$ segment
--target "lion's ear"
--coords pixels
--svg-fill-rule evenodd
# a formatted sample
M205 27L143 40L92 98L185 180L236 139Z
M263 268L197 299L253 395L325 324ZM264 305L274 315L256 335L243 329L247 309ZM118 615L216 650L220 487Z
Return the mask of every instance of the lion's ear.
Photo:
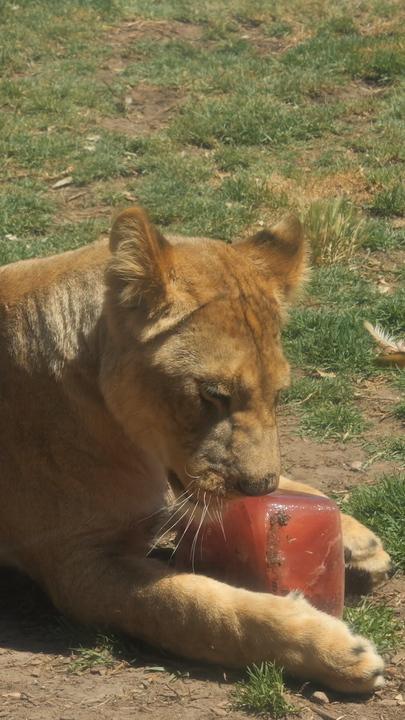
M289 300L302 283L305 278L307 267L307 254L303 228L298 218L293 215L288 215L270 229L265 229L248 239L235 244L235 249L242 251L251 259L262 272L277 284L284 297Z
M113 254L113 258L110 268L110 277L115 278L119 290L120 302L127 305L137 305L146 304L163 305L167 299L167 290L172 267L172 247L151 222L147 214L142 208L132 207L120 213L115 219L112 226L110 237L110 248Z

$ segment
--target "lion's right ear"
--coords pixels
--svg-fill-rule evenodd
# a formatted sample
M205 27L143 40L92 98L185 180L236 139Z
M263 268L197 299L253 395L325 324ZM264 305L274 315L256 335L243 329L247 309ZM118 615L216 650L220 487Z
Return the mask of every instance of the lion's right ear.
M168 298L168 287L170 278L172 274L172 247L151 222L147 214L142 208L132 207L120 213L113 222L110 237L110 247L113 257L110 267L110 282L113 278L119 293L119 299L122 304L136 306L147 304L150 308L164 305Z
M289 301L307 276L307 250L302 225L296 216L288 215L274 226L267 230L262 230L252 237L234 244L235 249L242 252L253 261L261 272L275 283L285 300Z

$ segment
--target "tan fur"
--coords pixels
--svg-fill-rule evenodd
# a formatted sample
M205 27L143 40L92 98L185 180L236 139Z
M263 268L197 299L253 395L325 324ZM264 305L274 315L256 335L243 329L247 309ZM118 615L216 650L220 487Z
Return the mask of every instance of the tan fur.
M102 242L48 259L19 262L0 269L0 426L2 442L2 470L0 478L0 562L19 567L43 585L57 606L83 622L105 623L184 656L238 667L272 658L299 677L314 679L342 691L366 692L381 685L382 662L368 641L352 636L344 624L317 611L297 595L280 598L233 588L208 578L176 573L147 555L169 495L168 479L179 498L173 518L179 518L179 508L194 509L196 503L244 492L254 495L274 488L279 481L280 465L275 414L278 391L289 383L289 369L279 342L283 308L305 273L305 247L299 222L292 219L233 247L208 239L164 238L139 208L132 208L119 215L112 227L110 248ZM368 530L348 521L349 544L359 568L381 574L389 561ZM281 478L281 487L293 482Z

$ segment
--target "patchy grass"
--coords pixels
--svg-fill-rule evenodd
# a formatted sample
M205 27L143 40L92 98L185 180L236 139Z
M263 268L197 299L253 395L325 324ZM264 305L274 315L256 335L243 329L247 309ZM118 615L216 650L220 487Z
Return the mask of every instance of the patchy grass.
M395 184L393 187L382 191L376 194L370 208L375 214L387 217L395 215L403 216L405 212L405 187L401 184Z
M405 234L404 230L400 228L396 229L391 226L391 224L384 220L376 219L370 219L367 223L364 232L363 247L372 251L388 251L392 249L396 249L405 248Z
M373 485L365 485L356 487L352 492L349 499L341 505L342 511L351 514L379 535L383 541L396 566L405 571L405 556L404 552L405 542L405 515L403 511L405 504L405 474L400 474L383 477L381 481Z
M75 249L95 240L99 237L100 233L107 230L108 225L105 221L90 219L79 223L70 223L60 227L54 226L49 231L45 227L39 237L32 235L28 237L23 234L19 235L6 234L0 238L0 264L6 264L17 260L56 254L62 251Z
M208 148L214 147L219 143L241 145L277 145L319 137L326 129L330 129L337 112L337 107L323 106L317 107L309 106L298 113L293 107L271 98L254 88L247 87L241 92L240 90L230 97L225 97L218 100L207 100L204 104L196 106L195 101L183 108L182 113L172 127L171 134L178 141Z
M261 715L268 714L274 719L283 718L288 714L295 713L295 708L285 698L285 691L282 670L273 663L267 662L259 666L255 665L247 669L247 679L236 684L233 693L233 699L235 707L242 709L247 712Z
M405 469L405 438L402 436L392 436L384 438L378 442L370 445L369 450L374 458L397 462L400 467Z
M335 439L344 442L360 434L368 426L359 410L353 406L329 401L322 401L311 407L311 405L301 421L303 434L309 434L322 441L331 439Z
M333 439L341 441L347 441L362 433L367 424L361 413L352 403L352 387L348 379L340 377L336 378L311 378L305 377L296 381L283 395L284 402L290 410L296 411L300 418L300 427L302 434L311 436L321 441Z
M286 53L283 57L284 64L290 67L302 66L309 70L319 72L322 77L332 73L336 82L339 78L342 82L346 78L361 79L367 83L385 85L392 83L401 73L403 69L403 58L400 51L401 38L398 33L393 33L390 39L383 36L365 37L360 34L355 22L349 17L340 17L321 25L314 35Z
M373 603L365 598L359 605L352 607L346 607L344 611L344 619L355 633L363 635L374 642L379 652L384 653L390 652L401 646L403 638L403 630L402 625L395 615L393 609L384 605Z
M396 417L402 421L405 421L405 401L399 403L395 405L394 409L394 413L395 417Z
M306 404L310 405L319 401L344 402L351 400L352 394L351 384L346 379L337 377L315 378L305 377L297 380L292 384L290 388L283 393L283 399L285 403L293 405L302 405Z
M85 645L72 648L72 659L68 668L69 672L74 673L81 673L98 667L103 668L110 668L116 665L117 661L134 662L134 658L128 661L128 647L130 643L112 635L106 635L102 633L98 633L92 646Z

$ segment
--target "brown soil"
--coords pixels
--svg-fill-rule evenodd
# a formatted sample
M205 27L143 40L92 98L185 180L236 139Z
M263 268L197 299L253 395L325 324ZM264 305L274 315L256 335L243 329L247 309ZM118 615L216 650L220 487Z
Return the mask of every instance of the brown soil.
M110 31L107 38L110 45L117 47L118 51L125 51L126 55L133 44L143 39L161 41L179 40L195 42L201 39L203 32L202 26L194 24L190 22L181 22L173 20L164 20L138 19L121 23L121 24Z
M311 166L302 166L302 174L299 179L286 177L276 172L269 174L268 185L270 190L278 194L285 193L291 202L295 203L298 207L304 207L319 199L342 196L350 197L352 201L361 205L370 200L372 189L369 182L360 169L357 168L333 173L323 176L311 174Z
M148 134L162 128L167 125L173 114L179 107L184 98L178 90L172 88L158 87L142 83L136 87L128 89L125 99L126 110L125 117L101 117L98 123L103 128L136 137Z

